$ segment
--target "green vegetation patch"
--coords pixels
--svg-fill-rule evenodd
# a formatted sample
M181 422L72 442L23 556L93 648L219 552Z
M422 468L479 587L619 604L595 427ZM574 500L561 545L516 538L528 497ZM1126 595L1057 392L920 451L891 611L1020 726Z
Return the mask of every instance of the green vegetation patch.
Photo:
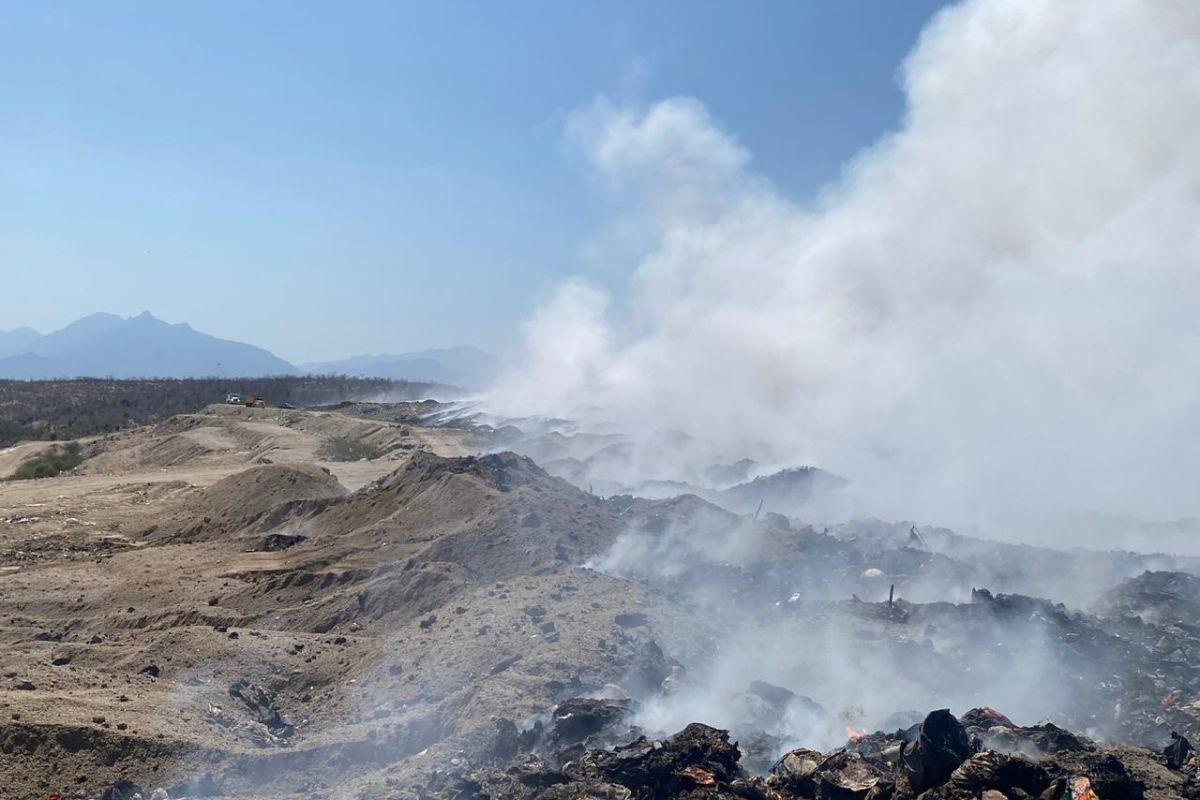
M333 437L325 441L317 452L318 458L330 461L347 462L378 458L384 455L384 451L378 447L362 440L344 436L342 437Z
M54 477L64 472L70 471L81 464L85 458L81 445L77 442L69 442L64 445L55 447L46 453L24 463L10 476L10 480L17 480L36 479Z

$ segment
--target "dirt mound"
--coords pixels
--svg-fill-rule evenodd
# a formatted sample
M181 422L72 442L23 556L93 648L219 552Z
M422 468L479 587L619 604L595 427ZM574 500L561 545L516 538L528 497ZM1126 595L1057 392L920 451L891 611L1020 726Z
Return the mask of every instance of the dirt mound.
M361 402L347 401L335 404L313 407L317 411L336 411L344 415L370 420L384 421L395 424L418 424L432 415L452 409L454 404L428 400L392 403Z
M293 504L327 501L343 497L347 491L328 470L314 465L260 465L227 477L210 486L199 489L182 502L171 517L153 532L156 539L193 539L224 536L258 523L278 523L295 509Z
M53 451L57 444L53 442L28 442L6 448L0 449L0 480L8 478L23 465Z
M600 500L548 474L527 458L507 452L478 457L446 458L419 451L400 469L318 514L311 523L312 530L341 538L366 533L375 539L388 541L381 554L399 560L415 557L422 562L449 562L463 568L477 580L497 579L522 572L535 573L582 562L610 545L619 526L613 514Z
M32 797L44 798L63 788L65 783L92 786L102 780L115 780L122 774L132 769L144 769L148 765L156 769L179 757L181 753L178 743L132 736L100 725L91 726L47 724L29 724L14 720L0 726L0 760L20 759L24 767L18 772L6 773L0 770L0 795L13 798ZM70 763L74 773L63 778L54 777L64 763Z
M114 435L101 441L99 454L89 460L82 471L92 474L112 474L199 464L241 453L245 462L253 459L263 437L220 418L201 413L176 416L156 425Z
M253 523L255 536L303 531L306 539L285 551L283 573L245 575L255 585L242 591L245 603L271 609L277 623L319 632L339 629L355 621L394 624L420 617L481 586L515 577L558 574L586 561L610 547L624 523L611 506L544 472L529 459L509 453L451 459L419 451L399 469L349 496L305 505L282 505Z
M422 491L428 484L449 475L467 475L476 477L496 491L506 492L541 481L554 481L529 458L510 453L500 453L475 457L446 458L427 453L417 453L402 467L377 481L374 488L396 492L398 497L405 493ZM576 491L567 484L560 482L564 488Z

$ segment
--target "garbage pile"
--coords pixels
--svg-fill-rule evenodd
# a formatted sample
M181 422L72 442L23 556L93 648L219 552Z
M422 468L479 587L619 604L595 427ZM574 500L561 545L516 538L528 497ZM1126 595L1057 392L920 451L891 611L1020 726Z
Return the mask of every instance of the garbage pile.
M821 533L796 521L781 523L727 518L695 498L658 502L628 501L628 531L596 567L697 608L697 617L719 621L722 661L717 674L768 678L818 702L834 714L866 705L854 725L890 726L890 713L946 705L963 709L987 699L1028 718L1048 718L1104 741L1154 747L1173 731L1200 741L1200 670L1195 669L1200 640L1200 577L1180 571L1135 570L1165 559L1115 553L1083 555L972 540L946 531L867 521ZM908 691L872 691L873 706L859 700L857 683L886 688L894 680ZM746 745L746 732L728 715L703 720L729 729ZM772 661L755 658L764 647L772 648ZM676 717L669 728L674 730L694 717ZM1039 596L1011 590L1015 587L1047 591ZM764 732L788 735L777 726L762 725ZM701 685L692 694L713 694Z
M295 728L284 714L279 710L274 699L264 688L245 679L239 679L230 686L229 697L240 700L254 720L266 727L272 741L287 743L294 733Z
M921 722L906 729L853 736L845 746L826 753L800 748L784 754L765 775L750 775L741 764L742 751L726 731L695 722L667 739L653 739L640 735L611 748L522 753L508 768L434 774L417 795L434 800L565 800L569 798L603 798L607 800L664 800L668 798L770 800L1000 800L1155 800L1200 798L1197 756L1185 738L1176 736L1162 752L1126 747L1103 747L1086 738L1047 724L1024 728L991 708L969 710L960 721L946 709L932 711ZM572 700L573 707L588 716L587 730L609 719L614 708L584 705L589 701Z
M1200 577L1185 572L1173 571L1147 571L1122 583L1104 598L1099 605L1103 611L1109 615L1137 617L1146 622L1180 626L1195 630L1195 622L1200 616Z

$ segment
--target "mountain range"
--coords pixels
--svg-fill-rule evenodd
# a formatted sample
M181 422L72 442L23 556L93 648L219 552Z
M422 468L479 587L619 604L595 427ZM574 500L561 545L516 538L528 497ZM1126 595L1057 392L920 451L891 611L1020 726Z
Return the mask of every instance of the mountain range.
M145 312L129 318L107 313L90 314L52 333L42 334L28 327L0 332L0 379L43 379L81 377L133 378L138 377L248 377L273 375L332 374L434 382L470 387L484 385L496 374L498 359L474 347L457 347L391 355L366 355L339 361L311 363L296 366L262 348L205 334L184 323L170 324Z

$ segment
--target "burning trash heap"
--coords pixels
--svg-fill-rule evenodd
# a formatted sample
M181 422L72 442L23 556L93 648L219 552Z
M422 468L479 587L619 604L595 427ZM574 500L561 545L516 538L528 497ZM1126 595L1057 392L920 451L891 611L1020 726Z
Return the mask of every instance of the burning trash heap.
M744 800L904 800L921 797L925 800L1128 800L1200 797L1197 756L1186 738L1176 735L1161 752L1122 746L1106 747L1048 723L1024 727L991 708L971 709L960 720L945 709L932 711L920 722L905 729L852 736L844 746L824 753L804 748L790 750L759 777L744 769L740 747L726 731L695 722L668 738L652 739L631 728L616 734L625 705L602 700L574 699L558 706L548 732L538 729L523 740L532 750L515 756L509 768L434 773L421 795L438 800L565 800L569 798L602 798L606 800L665 800L669 798L740 798ZM623 742L611 747L588 746L615 738Z

